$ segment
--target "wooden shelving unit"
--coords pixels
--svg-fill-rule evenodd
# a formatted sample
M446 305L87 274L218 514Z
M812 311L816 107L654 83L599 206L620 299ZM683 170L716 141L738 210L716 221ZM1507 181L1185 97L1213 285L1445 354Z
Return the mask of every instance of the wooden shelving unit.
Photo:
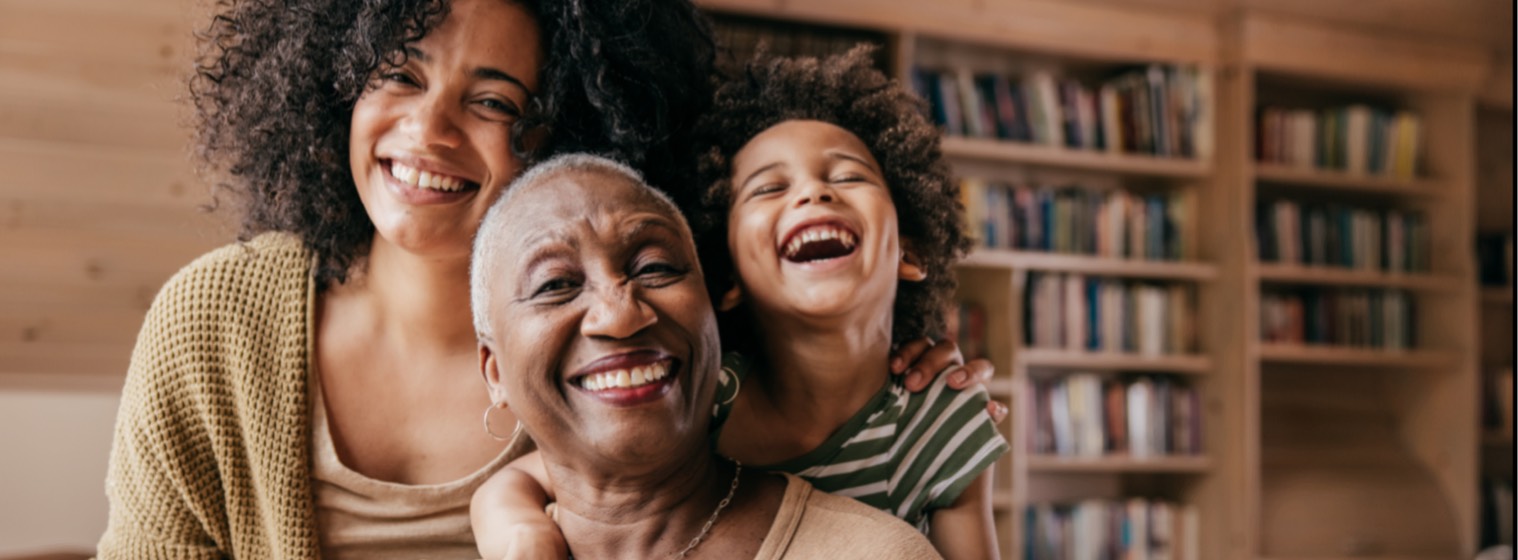
M1428 224L1431 272L1418 274L1260 262L1251 225L1245 243L1221 243L1218 249L1234 256L1219 265L1234 294L1244 302L1238 326L1225 336L1241 345L1226 381L1242 399L1229 413L1242 505L1234 511L1247 521L1243 558L1470 558L1475 552L1475 477L1477 434L1470 419L1476 381L1469 310L1477 307L1469 245L1472 192L1470 94L1482 72L1483 54L1350 31L1258 14L1247 14L1226 25L1240 66L1223 83L1222 163L1226 182L1241 185L1224 220L1254 224L1256 201L1285 199L1422 213ZM1423 125L1417 179L1401 179L1256 162L1257 115L1266 105L1319 111L1354 103L1417 112ZM1271 343L1261 341L1262 293L1266 288L1300 290L1382 289L1406 292L1414 304L1414 348L1405 350ZM1409 68L1442 65L1439 72L1380 74L1391 48ZM1399 503L1379 507L1371 504L1395 493Z
M1358 270L1340 267L1269 264L1260 264L1257 268L1257 275L1261 282L1269 283L1323 286L1357 286L1440 292L1454 292L1462 288L1460 276L1451 274L1404 273Z
M1280 186L1306 188L1357 194L1406 196L1417 197L1438 197L1446 194L1440 182L1420 179L1408 180L1372 175L1353 175L1345 172L1286 166L1268 163L1255 163L1255 180L1267 186Z
M1506 146L1505 204L1476 193L1476 94L1490 99L1488 54L1474 47L1326 25L1243 7L1216 13L1125 9L1111 5L1046 1L921 3L886 0L705 0L700 3L721 12L859 29L886 36L893 74L905 84L916 66L958 67L1012 75L1039 70L1098 80L1120 68L1159 64L1196 65L1210 75L1213 147L1200 158L1162 158L978 138L946 137L941 148L958 175L994 181L1025 181L1178 196L1186 207L1180 230L1188 248L1180 260L1141 260L1013 250L976 249L959 266L960 297L986 309L987 357L997 368L990 392L1011 402L1013 412L1001 427L1014 450L998 467L994 505L1003 559L1024 559L1029 505L1143 495L1194 505L1201 513L1200 558L1296 560L1472 558L1477 548L1479 466L1484 448L1511 450L1511 435L1481 433L1471 415L1478 405L1479 369L1498 342L1470 314L1501 315L1513 309L1512 290L1477 287L1470 247L1477 213L1507 212L1506 231L1512 231L1511 143ZM1108 376L1170 376L1198 389L1204 409L1202 455L1079 458L1029 454L1032 383L1076 372ZM1160 356L1028 348L1024 322L1030 275L1049 273L1118 278L1149 284L1184 284L1195 288L1196 352ZM1430 270L1422 274L1261 263L1254 240L1255 204L1263 198L1418 212L1428 218ZM1256 162L1256 113L1265 103L1320 108L1357 102L1418 112L1423 123L1417 178L1402 179ZM1416 305L1415 347L1399 351L1261 342L1261 306L1266 292L1317 288L1406 292ZM1498 111L1511 138L1511 91ZM1512 367L1510 329L1502 343L1506 361L1487 361Z
M1121 352L1085 352L1031 348L1023 348L1016 354L1019 365L1028 368L1052 368L1077 370L1152 372L1204 375L1212 371L1213 363L1210 357L1205 355L1149 355Z
M1206 177L1211 171L1207 163L1201 160L1158 157L1134 154L1111 154L1102 152L978 138L946 137L942 144L943 155L955 159L976 159L998 163L1074 169L1128 176L1179 179L1194 179Z
M1301 345L1274 343L1260 343L1259 348L1260 361L1268 363L1327 366L1387 368L1396 369L1419 369L1424 370L1451 367L1459 364L1461 357L1456 353L1421 350L1388 350L1357 348L1348 348L1320 345Z
M991 268L1007 270L1034 270L1164 280L1207 280L1216 276L1216 268L1208 263L1193 262L1127 259L1016 250L985 249L981 248L973 251L961 262L961 266L973 268Z

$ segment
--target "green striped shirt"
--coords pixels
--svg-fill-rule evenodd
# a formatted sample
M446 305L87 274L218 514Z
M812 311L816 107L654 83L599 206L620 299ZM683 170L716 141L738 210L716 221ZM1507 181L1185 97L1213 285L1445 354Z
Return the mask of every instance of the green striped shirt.
M965 488L1009 449L985 410L989 397L981 385L960 392L948 387L942 374L924 391L913 393L901 386L900 379L894 379L815 450L778 464L754 466L761 469L788 472L804 478L823 491L852 498L901 518L927 532L927 513L952 505ZM720 378L714 424L720 428L752 365L736 353L727 353Z

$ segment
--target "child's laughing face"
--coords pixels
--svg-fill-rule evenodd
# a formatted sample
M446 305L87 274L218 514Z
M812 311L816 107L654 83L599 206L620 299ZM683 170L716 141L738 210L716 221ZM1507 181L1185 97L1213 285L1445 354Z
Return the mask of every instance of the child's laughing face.
M733 158L733 200L729 217L728 239L743 296L759 314L815 318L847 318L859 311L870 317L888 316L896 295L897 278L920 280L922 272L903 260L896 209L878 163L858 137L841 127L821 121L789 120L771 127L750 140Z

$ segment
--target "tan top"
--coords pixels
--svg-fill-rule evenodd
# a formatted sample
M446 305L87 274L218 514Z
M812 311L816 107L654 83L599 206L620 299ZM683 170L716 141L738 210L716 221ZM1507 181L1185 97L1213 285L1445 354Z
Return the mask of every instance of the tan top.
M475 490L508 462L516 446L512 446L477 471L459 480L440 484L410 485L372 479L342 464L331 435L320 381L313 364L311 376L313 488L323 558L335 560L364 559L380 560L441 559L477 559L478 554L469 516L470 500Z
M211 252L182 269L159 291L140 331L123 388L106 485L110 506L108 525L97 548L101 559L218 559L225 558L314 560L321 555L313 487L312 424L308 372L315 292L311 255L293 235L273 233ZM523 437L522 445L512 444L510 454L525 453L531 447Z
M818 491L802 479L790 474L784 474L788 482L783 501L775 520L754 560L905 560L942 559L923 534L902 520L855 500Z

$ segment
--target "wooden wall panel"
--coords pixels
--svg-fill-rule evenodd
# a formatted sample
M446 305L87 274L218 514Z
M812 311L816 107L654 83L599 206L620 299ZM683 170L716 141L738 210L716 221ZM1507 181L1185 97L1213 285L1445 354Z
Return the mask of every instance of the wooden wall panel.
M193 48L192 25L194 14L190 0L143 0L127 3L99 0L0 0L0 264L0 375L89 374L122 375L144 313L164 280L199 254L230 239L226 212L208 214L200 209L211 200L205 182L196 177L188 154L183 82Z

